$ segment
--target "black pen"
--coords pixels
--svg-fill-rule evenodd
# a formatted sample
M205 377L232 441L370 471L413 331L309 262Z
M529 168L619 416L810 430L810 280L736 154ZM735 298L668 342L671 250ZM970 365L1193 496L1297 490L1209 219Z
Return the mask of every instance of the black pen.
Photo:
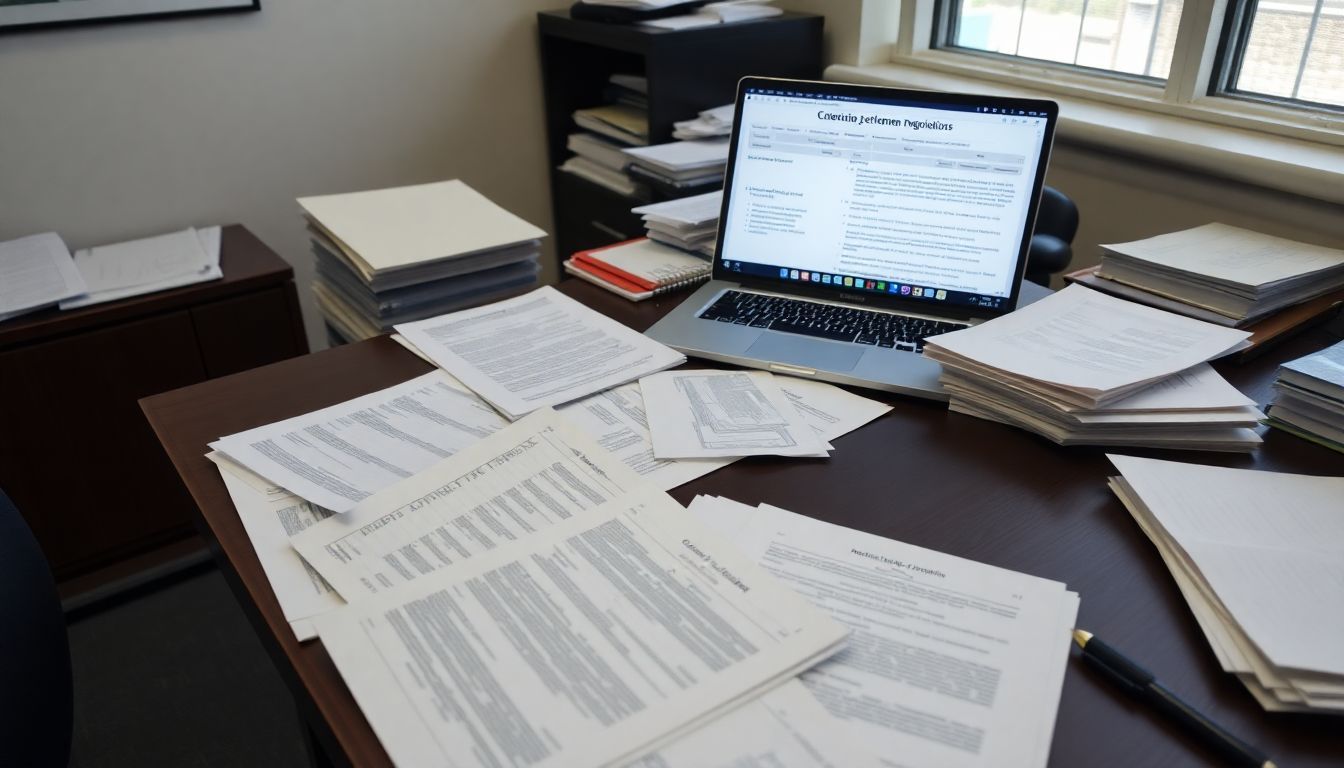
M1191 707L1157 682L1153 674L1128 659L1086 631L1075 629L1072 635L1082 651L1083 658L1131 693L1153 705L1158 710L1230 761L1229 765L1251 768L1276 768L1274 763L1262 753L1234 736Z

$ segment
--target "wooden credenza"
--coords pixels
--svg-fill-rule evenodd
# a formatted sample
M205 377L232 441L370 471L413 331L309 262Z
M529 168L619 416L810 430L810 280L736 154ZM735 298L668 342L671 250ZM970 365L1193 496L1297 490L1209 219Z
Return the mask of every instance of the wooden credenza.
M224 227L221 248L223 279L71 311L47 310L0 323L0 485L26 518L61 582L191 535L191 501L136 403L143 397L299 355L308 351L291 267L240 224Z

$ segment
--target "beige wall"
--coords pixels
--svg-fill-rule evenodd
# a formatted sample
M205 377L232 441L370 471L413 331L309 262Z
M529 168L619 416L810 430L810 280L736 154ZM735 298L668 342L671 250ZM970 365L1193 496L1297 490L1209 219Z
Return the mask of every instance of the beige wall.
M308 288L313 270L294 197L458 177L538 226L551 228L534 11L564 4L556 1L402 0L375 3L310 0L265 0L259 13L68 29L5 36L0 42L0 240L55 229L75 248L210 223L242 222L294 265L311 340L320 343L320 325Z

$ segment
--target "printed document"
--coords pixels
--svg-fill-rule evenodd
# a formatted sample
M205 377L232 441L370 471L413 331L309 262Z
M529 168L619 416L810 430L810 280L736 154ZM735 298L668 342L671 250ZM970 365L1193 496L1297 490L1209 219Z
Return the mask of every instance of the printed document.
M412 323L394 326L406 339L511 419L516 419L540 407L559 405L685 362L685 356L586 307L547 286L520 297Z
M1243 288L1267 286L1307 274L1344 266L1344 252L1331 248L1293 241L1219 223L1210 224L1132 242L1100 246L1126 257Z
M1044 766L1047 760L1079 599L1060 583L1006 570L822 522L763 504L750 515L741 504L722 504L707 498L692 504L691 514L720 518L719 530L737 529L732 541L749 557L854 630L847 650L802 675L803 682L830 712L846 722L852 741L883 745L879 758L889 766Z
M345 514L325 520L292 538L293 547L351 604L534 533L561 520L582 515L622 493L642 485L641 479L584 433L550 409L540 410L425 470L367 498Z
M1146 384L1203 363L1239 346L1251 334L1151 308L1074 285L1070 286L1028 306L975 327L929 338L934 359L979 372L1002 372L1054 386L1064 400L1084 405L1113 401Z
M427 578L316 618L323 644L394 763L399 766L604 766L621 764L668 743L782 683L840 648L848 631L701 526L664 493L648 488L618 496L591 514L566 519L526 539L437 572Z
M410 476L503 427L508 422L449 375L437 370L410 381L308 414L225 437L210 446L289 492L327 509L342 513L382 488Z
M722 190L646 205L632 209L632 213L641 214L644 220L685 227L696 227L717 222L722 204Z
M88 287L88 294L60 302L62 309L76 308L223 278L220 261L221 227L213 226L198 230L194 228L138 240L80 250L74 254L74 261Z
M306 564L290 544L289 537L335 514L272 486L270 492L258 490L241 475L248 472L217 454L208 457L219 466L223 480L284 615L300 642L316 638L316 631L311 622L312 617L341 606L344 602L324 579Z
M629 468L660 489L669 490L732 463L736 458L676 459L655 459L643 398L639 384L632 383L605 391L557 409L561 414L587 433ZM825 383L780 376L776 383L802 417L823 441L833 440L865 424L890 410L890 406Z
M56 304L62 300L85 293L87 289L84 282L60 236L54 233L43 233L0 243L0 321L28 312Z
M641 378L640 386L646 400L658 404L648 414L654 454L659 459L751 456L756 455L801 456L825 456L828 446L804 420L798 410L775 382L775 376L764 372L692 370L661 373Z

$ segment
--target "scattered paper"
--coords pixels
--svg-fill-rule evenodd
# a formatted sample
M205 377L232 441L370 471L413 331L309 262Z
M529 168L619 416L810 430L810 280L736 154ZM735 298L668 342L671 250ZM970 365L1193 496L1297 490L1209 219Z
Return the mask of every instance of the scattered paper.
M740 457L753 455L824 456L828 447L807 424L789 399L782 392L771 374L763 372L694 370L667 372L641 378L640 385L646 401L658 403L648 414L654 454L658 458Z
M71 309L223 278L220 263L221 227L213 226L198 230L194 228L138 240L80 250L75 253L74 261L89 288L87 294L60 302L62 309Z
M297 417L225 437L211 444L212 448L289 491L327 509L344 512L382 488L410 476L503 427L508 422L449 375L439 370L392 387Z
M56 233L43 233L0 243L0 321L56 304L63 300L85 293L87 289L63 240Z
M413 323L397 325L396 329L412 344L513 420L538 408L562 404L685 362L685 356L584 306L548 286L514 299Z

